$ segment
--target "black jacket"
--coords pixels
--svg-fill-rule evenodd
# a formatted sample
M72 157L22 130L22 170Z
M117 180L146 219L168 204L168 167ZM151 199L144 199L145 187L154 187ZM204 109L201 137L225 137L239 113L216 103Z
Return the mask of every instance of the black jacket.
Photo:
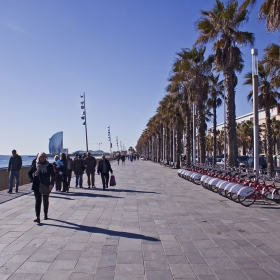
M88 166L86 168L86 172L95 172L96 165L96 161L95 157L91 156L90 157L86 157L84 160L84 166Z
M74 159L73 168L73 170L76 175L80 175L84 174L84 171L85 167L84 169L83 159Z
M19 171L21 169L22 165L22 160L21 156L20 156L16 154L15 156L11 156L9 161L8 170L9 171Z
M106 159L105 159L107 170L109 174L109 170L112 174L113 172L113 170L112 170L110 162ZM100 160L98 164L97 171L97 173L102 173L102 166L103 160Z
M53 168L53 165L48 162L45 163L48 164L46 173L40 173L39 176L34 176L34 174L37 170L36 165L35 163L28 172L28 178L29 176L31 183L32 181L32 190L36 189L37 190L39 191L40 180L41 182L41 183L47 186L52 185L54 185L55 175Z

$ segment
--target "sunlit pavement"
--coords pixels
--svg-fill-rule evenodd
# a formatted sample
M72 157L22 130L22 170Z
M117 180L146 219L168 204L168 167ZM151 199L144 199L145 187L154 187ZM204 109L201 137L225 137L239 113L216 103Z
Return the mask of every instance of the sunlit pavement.
M117 183L116 187L102 191L100 177L96 175L96 189L87 189L84 176L84 189L75 188L73 179L69 194L52 192L50 199L49 220L44 221L41 213L42 225L34 224L34 198L32 193L28 193L29 186L24 186L19 189L27 191L22 196L6 201L2 198L0 206L0 279L49 279L53 280L68 279L114 279L121 280L209 279L280 279L280 210L278 205L266 205L258 204L246 208L178 177L177 171L149 162L137 161L132 163L127 161L125 166L112 164ZM1 196L7 196L6 191L2 191Z

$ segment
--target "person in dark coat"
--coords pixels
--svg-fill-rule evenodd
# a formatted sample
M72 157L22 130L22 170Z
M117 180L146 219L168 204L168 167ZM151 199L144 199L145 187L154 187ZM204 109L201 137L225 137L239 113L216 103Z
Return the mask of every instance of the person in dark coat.
M59 166L59 175L61 175L62 187L63 188L61 192L69 192L69 189L67 183L67 171L68 173L67 166L67 160L66 155L65 153L61 153L60 156L60 160L62 163L63 164Z
M9 178L9 188L8 193L10 193L11 194L13 190L13 182L15 178L15 191L18 192L20 170L22 166L22 160L21 156L18 155L16 150L13 150L12 152L12 156L11 156L9 161L7 173L10 173Z
M88 187L89 189L91 185L93 189L94 187L95 189L95 177L96 161L95 157L92 156L90 152L88 152L87 156L84 160L84 167L86 168L86 172L88 180Z
M76 186L77 188L79 184L80 189L81 188L83 188L83 178L84 170L85 170L83 162L82 155L79 155L76 159L76 156L73 163L73 167L74 173L76 177Z
M35 208L36 218L34 222L40 223L40 215L42 199L43 196L44 215L44 219L47 220L48 218L49 199L49 195L42 195L39 191L40 182L41 183L46 186L48 186L51 191L54 185L55 175L52 164L50 164L45 153L42 153L44 152L38 154L37 160L36 162L31 168L28 172L28 178L29 176L31 183L32 181L32 189L34 193L35 199Z
M124 154L121 155L122 165L125 165L125 161L126 159Z
M109 174L109 170L113 175L113 170L112 170L110 162L106 159L105 155L102 155L102 159L99 161L97 170L98 176L101 172L101 176L103 187L103 189L108 188Z
M60 192L61 190L61 177L62 177L59 173L59 172L60 167L59 164L57 164L58 159L59 161L59 156L57 155L55 155L53 165L54 170L55 174L55 187L57 192Z

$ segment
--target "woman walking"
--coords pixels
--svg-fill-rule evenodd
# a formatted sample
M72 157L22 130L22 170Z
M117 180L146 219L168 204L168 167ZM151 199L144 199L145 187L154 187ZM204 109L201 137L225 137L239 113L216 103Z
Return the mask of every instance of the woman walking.
M49 187L50 192L51 191L53 187L55 178L55 175L52 164L51 165L48 161L47 156L44 152L38 154L36 162L31 168L28 172L28 175L32 184L32 190L34 191L35 201L35 208L36 218L34 222L40 223L40 215L42 199L43 196L44 215L44 219L47 220L48 218L49 196L50 195L42 195L39 191L40 184L44 184L42 185Z

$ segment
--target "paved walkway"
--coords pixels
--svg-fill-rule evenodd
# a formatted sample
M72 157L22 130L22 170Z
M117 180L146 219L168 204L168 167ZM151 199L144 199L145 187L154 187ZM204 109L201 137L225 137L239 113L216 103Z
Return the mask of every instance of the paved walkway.
M280 279L280 210L278 206L261 204L246 208L190 183L178 177L176 170L169 169L150 162L139 161L118 166L115 161L112 165L117 181L116 188L102 191L99 175L96 184L99 189L93 190L71 188L72 193L66 194L52 192L50 200L49 220L37 226L34 222L34 197L31 193L0 204L0 279L49 279L54 280L69 279L154 280L185 279Z

